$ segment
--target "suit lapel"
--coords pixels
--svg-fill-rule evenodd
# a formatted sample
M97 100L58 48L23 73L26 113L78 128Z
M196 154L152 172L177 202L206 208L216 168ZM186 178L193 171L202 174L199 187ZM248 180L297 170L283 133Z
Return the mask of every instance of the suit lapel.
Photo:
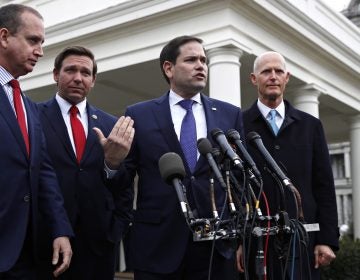
M28 133L30 148L30 159L33 159L34 157L37 153L37 149L41 148L39 147L35 144L40 142L36 141L36 129L34 113L29 103L30 101L23 95L22 95L25 108L27 116L27 125ZM25 146L25 155L27 155L26 148ZM39 121L38 117L36 118L38 123ZM39 123L37 124L40 125Z
M294 121L299 120L301 119L300 115L299 115L297 110L286 100L284 100L285 106L285 118L282 125L279 130L279 133L284 130L287 126L291 125Z
M28 159L25 143L19 126L16 117L15 113L2 87L0 85L0 113L9 127L19 145L20 145L21 149L26 157ZM28 128L30 123L31 125L31 116L30 118L27 111L27 117L28 124ZM26 111L28 106L26 106L26 98L24 98L24 100ZM31 141L30 144L31 146Z
M183 160L185 160L178 138L176 134L172 120L170 109L168 94L166 94L155 100L153 108L153 114L159 127L161 133L169 147L170 151L177 153L181 156Z
M212 100L208 97L202 94L201 93L201 97L204 109L206 119L207 131L207 139L211 142L214 147L214 143L215 144L212 138L211 131L216 128L218 128L217 115L218 113L217 108ZM205 157L201 155L197 163L196 169L199 167L203 166L207 166L207 161Z
M99 128L103 133L104 131L98 118L97 111L97 110L87 102L88 127L88 131L85 148L84 154L81 160L82 161L86 160L89 155L91 155L91 151L93 147L97 142L98 141L97 136L93 130L94 126L95 127Z
M52 99L44 104L44 108L43 112L48 120L49 123L52 128L57 135L60 141L63 145L64 146L66 151L71 158L75 161L77 161L76 158L75 152L73 150L65 123L63 118L61 112L60 108L55 98Z
M218 128L217 115L218 114L217 109L212 100L208 97L204 95L202 95L202 100L204 108L206 118L207 130L207 137L212 143L213 141L212 140L211 131L216 128Z

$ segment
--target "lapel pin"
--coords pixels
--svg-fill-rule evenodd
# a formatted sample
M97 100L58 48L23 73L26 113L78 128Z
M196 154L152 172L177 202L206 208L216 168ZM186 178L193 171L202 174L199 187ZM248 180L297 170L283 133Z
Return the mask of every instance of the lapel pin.
M216 107L212 107L211 109L212 111L216 111L218 109Z
M93 114L91 117L96 120L97 119L97 115Z

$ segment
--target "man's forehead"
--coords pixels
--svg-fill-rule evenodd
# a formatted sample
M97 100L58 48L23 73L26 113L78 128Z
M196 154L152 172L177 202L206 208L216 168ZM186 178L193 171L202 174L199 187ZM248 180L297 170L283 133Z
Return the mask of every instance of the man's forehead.
M263 59L259 61L258 65L258 69L266 69L270 68L277 69L285 69L285 66L283 62L280 58L274 57L272 58L263 58Z

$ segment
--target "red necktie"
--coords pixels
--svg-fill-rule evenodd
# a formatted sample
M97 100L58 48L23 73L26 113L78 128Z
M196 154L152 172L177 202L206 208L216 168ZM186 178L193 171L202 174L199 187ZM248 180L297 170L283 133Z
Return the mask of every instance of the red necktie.
M25 142L26 148L28 155L30 154L30 150L29 139L26 124L24 109L21 100L21 90L19 84L19 82L15 79L14 79L9 82L13 90L13 95L14 105L17 117L18 122Z
M70 121L72 129L73 136L76 152L77 159L80 164L80 162L84 151L86 140L85 132L81 122L77 117L78 109L74 104L70 109Z

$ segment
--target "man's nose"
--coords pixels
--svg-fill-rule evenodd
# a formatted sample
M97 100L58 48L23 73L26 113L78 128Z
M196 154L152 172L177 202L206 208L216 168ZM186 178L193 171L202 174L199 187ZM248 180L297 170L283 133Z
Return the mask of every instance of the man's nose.
M81 82L82 78L82 76L80 72L81 71L78 71L74 73L74 80L80 82Z
M206 67L206 63L205 63L201 60L200 59L196 61L196 68L199 69L204 69Z
M275 79L276 77L276 72L274 68L271 72L270 77L270 78Z
M44 53L43 50L42 45L39 45L34 51L35 55L39 57L43 57Z

